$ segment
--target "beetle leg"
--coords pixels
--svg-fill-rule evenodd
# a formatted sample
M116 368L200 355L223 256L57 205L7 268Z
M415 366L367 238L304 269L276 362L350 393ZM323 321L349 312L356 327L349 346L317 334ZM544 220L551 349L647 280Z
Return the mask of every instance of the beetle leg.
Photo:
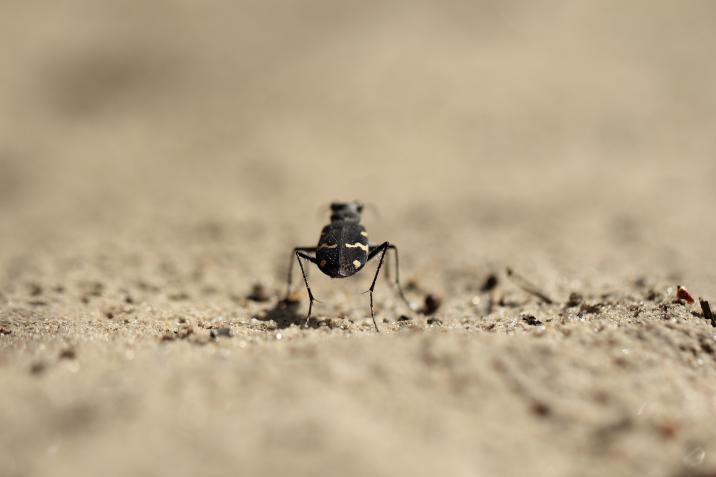
M374 314L373 299L373 294L376 282L382 265L384 260L385 254L389 247L389 242L385 242L380 245L372 248L369 252L366 263L376 256L380 252L380 260L374 277L371 285L368 291L370 295L370 305L371 317L373 321L376 331L378 332L380 331L377 325Z
M393 282L391 278L392 276L390 259L386 261L384 266L385 272L384 270L384 275L386 279L391 286L393 285ZM389 249L391 248L389 245Z
M309 285L307 277L301 258L305 259L315 264L317 263L316 259L298 250L295 251L296 258L299 264L307 291L309 296L309 307L306 319L304 326L308 325L311 315L313 302L316 301L313 295Z
M393 250L395 258L395 279L394 284L397 288L398 294L401 299L410 310L413 310L412 306L405 296L400 280L399 267L399 256L398 249L396 245L385 242L384 244L378 245L371 245L367 261L372 258L380 252L381 247L387 243L387 250ZM389 262L386 262L386 276L388 273L388 266ZM386 277L390 280L389 276Z
M316 247L297 247L293 249L291 253L287 276L287 287L285 299L287 300L290 294L292 282L292 272L294 265L294 255L298 252L307 252L312 253L316 251ZM300 264L300 258L299 261Z
M395 262L395 283L397 287L400 297L407 307L412 310L411 304L409 302L406 298L404 294L402 286L400 282L399 269L399 256L397 246L390 244L388 248L394 250Z

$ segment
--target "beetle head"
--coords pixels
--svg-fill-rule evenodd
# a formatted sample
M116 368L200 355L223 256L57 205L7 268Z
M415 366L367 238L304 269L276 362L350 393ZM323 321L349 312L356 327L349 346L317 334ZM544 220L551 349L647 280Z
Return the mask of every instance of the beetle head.
M360 221L362 210L363 212L363 204L358 201L353 201L351 202L333 202L331 205L331 221L341 220L356 221Z

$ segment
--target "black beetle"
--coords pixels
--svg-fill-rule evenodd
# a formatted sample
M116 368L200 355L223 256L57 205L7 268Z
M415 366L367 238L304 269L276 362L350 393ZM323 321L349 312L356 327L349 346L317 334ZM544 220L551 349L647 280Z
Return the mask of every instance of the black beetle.
M371 315L376 331L379 331L374 315L373 304L373 291L387 250L393 250L395 254L396 272L396 284L400 297L410 309L410 305L405 297L400 283L398 250L396 246L386 241L378 245L370 245L365 227L360 222L363 208L363 204L357 201L350 202L335 202L331 204L331 212L330 223L323 227L317 247L297 247L293 249L288 274L287 300L290 293L292 279L293 259L294 254L299 264L309 296L309 308L306 320L306 326L311 316L312 306L315 299L309 285L306 272L300 259L305 259L317 265L322 272L332 278L344 278L352 276L362 269L369 261L380 254L380 258L376 272L370 287L366 292L370 294L370 307ZM316 255L311 257L310 252Z

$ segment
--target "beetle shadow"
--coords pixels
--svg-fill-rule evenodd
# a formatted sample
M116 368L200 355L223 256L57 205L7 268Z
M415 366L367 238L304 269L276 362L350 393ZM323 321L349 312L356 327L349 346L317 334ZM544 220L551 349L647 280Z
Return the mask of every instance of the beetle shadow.
M278 329L284 329L293 326L303 327L306 322L306 317L304 313L298 311L301 304L299 300L283 299L278 301L274 307L265 311L264 313L256 317L257 320L265 322L274 321ZM308 327L313 328L317 328L321 325L319 321L312 317L308 323Z

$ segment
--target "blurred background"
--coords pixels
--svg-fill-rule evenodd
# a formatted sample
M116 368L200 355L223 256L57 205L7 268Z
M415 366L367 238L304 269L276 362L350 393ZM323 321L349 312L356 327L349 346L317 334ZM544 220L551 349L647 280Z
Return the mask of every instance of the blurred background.
M402 243L416 267L431 254L410 247L449 247L435 261L500 260L519 250L554 264L567 254L560 270L575 274L594 266L649 267L679 275L686 268L701 287L715 293L712 274L700 267L714 257L713 201L716 195L716 65L714 58L716 7L710 1L586 2L453 1L421 2L239 1L68 1L54 2L4 2L0 8L0 213L0 240L28 247L57 247L60 240L98 240L124 233L128 240L163 241L182 235L174 226L235 226L253 248L244 261L254 276L278 268L277 253L297 243L312 244L325 215L318 211L330 201L358 199L376 204L382 213L374 237Z

